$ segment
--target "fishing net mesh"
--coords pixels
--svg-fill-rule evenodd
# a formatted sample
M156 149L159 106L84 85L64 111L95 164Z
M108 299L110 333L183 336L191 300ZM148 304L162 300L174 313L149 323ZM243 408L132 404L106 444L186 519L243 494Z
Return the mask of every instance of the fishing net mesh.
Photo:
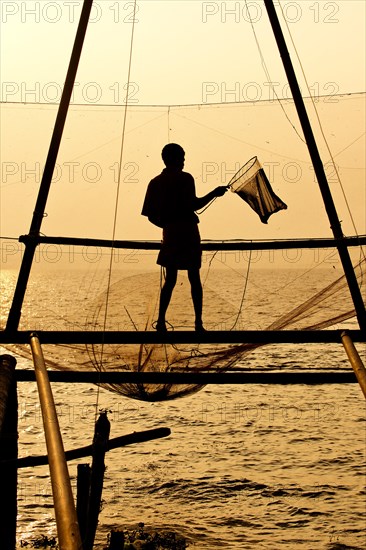
M202 196L218 185L227 185L247 160L256 156L260 166L254 165L254 177L264 171L274 191L282 197L289 208L272 215L267 226L260 222L256 213L240 199L241 181L232 184L233 193L226 193L200 216L200 231L203 240L259 239L266 240L332 237L306 146L294 129L299 127L294 103L290 100L183 106L129 106L126 121L126 135L121 158L121 131L125 111L121 105L71 105L56 165L42 228L43 234L87 238L113 239L113 218L116 213L115 238L160 241L161 232L140 215L148 181L162 170L161 149L168 141L181 143L186 152L186 170L195 176L197 195ZM203 253L202 278L204 289L203 323L207 330L280 330L288 328L303 330L348 325L357 328L353 307L337 253L330 249L248 251L240 250L225 251L217 249ZM145 331L153 330L163 276L156 264L157 251L100 248L86 245L38 245L22 310L20 330L90 330ZM1 220L1 327L5 326L24 247L18 240L20 218L25 234L32 215L57 110L57 105L2 104L2 129L7 138L0 143L2 161ZM365 232L364 204L365 158L364 130L365 108L364 93L344 96L317 98L316 105L344 187L339 185L309 99L305 99L333 195L345 236ZM145 345L44 346L44 353L50 367L59 369L221 371L247 364L254 345ZM185 273L180 273L167 318L171 330L194 329L189 283ZM169 399L188 394L200 388L193 385L176 386L120 385L110 388L121 394L140 399ZM360 288L364 292L364 257L357 246L352 256ZM116 209L116 189L119 184L119 200ZM26 346L18 353L29 353Z
M308 250L306 266L299 268L290 267L283 254L271 269L263 257L256 263L251 252L241 250L226 252L218 250L203 253L202 279L204 291L204 323L207 330L280 330L291 329L306 330L325 329L329 327L357 327L354 310L345 276L334 265L334 253L323 250L324 257L321 261L318 250ZM99 258L98 267L62 271L59 263L45 271L41 265L33 271L25 299L20 330L154 331L163 274L155 264L156 252L134 251L134 257L139 268L132 269L124 264L109 278L107 265L108 255L114 251L108 249ZM49 368L67 370L127 371L192 372L221 372L246 366L248 355L264 344L121 344L43 345L44 353ZM151 401L175 399L198 391L203 386L195 384L125 384L104 384L108 389L130 398ZM185 272L180 272L167 317L169 330L194 330L194 315L190 295L190 286ZM1 315L3 329L7 316L15 277L13 272L12 279L2 272L3 301ZM365 290L365 259L361 258L354 265L357 279L363 294ZM130 250L123 250L119 252L120 259L130 258ZM68 251L60 249L61 256L67 268ZM27 345L16 350L26 356L30 356Z

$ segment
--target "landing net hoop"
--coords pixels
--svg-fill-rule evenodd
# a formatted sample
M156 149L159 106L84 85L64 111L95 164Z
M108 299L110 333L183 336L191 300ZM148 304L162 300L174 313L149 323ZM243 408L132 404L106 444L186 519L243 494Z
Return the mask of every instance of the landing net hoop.
M227 186L233 192L250 205L251 208L259 215L261 222L267 224L270 216L276 212L287 209L287 205L275 194L257 156L254 156L238 170L232 178Z
M234 175L229 182L227 186L228 188L232 188L231 190L235 192L239 185L234 185L240 181L240 185L244 185L254 178L258 172L262 167L257 157L258 156L254 156L243 165Z

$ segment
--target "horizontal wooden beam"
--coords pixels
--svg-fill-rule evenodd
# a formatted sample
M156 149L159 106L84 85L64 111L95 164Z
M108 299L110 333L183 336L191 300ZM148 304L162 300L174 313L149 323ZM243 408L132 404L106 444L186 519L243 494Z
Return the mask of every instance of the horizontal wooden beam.
M253 330L243 331L207 331L203 333L198 333L194 331L169 331L165 334L153 331L36 331L41 344L149 344L198 344L248 344L305 343L341 343L341 335L344 330L271 330L257 331ZM33 331L0 331L0 344L27 344ZM354 342L366 342L366 334L359 330L349 330L348 333Z
M64 371L48 371L50 382L75 383L112 384L195 384L203 386L209 384L305 384L315 385L324 384L357 383L354 371L301 371L285 372L281 371L273 372L250 371L234 372L133 372ZM34 370L16 369L16 377L18 382L30 382L35 380Z
M169 436L171 433L171 429L163 427L139 432L134 432L130 434L109 439L106 451L107 451L133 444L145 442ZM48 464L48 455L39 455L35 456L29 456L11 461L6 461L6 463L14 463L19 468L33 467ZM93 450L93 444L70 450L65 451L65 455L66 461L92 456ZM3 466L4 461L0 462L0 466Z
M286 343L340 343L342 330L307 330L253 331L207 331L203 333L198 333L194 331L170 331L163 333L151 331L37 331L41 344L135 344L198 344L263 344ZM27 344L34 330L30 331L0 331L0 344ZM361 330L351 330L347 331L354 342L366 342L366 336Z
M344 237L342 240L330 238L298 239L253 241L254 240L236 240L214 241L202 240L202 250L209 250L213 251L220 250L232 251L243 250L262 250L283 249L306 248L336 248L340 244L352 247L366 245L366 236L356 236L352 237ZM161 245L160 241L115 240L67 237L39 236L23 235L19 237L19 241L25 243L31 241L37 244L50 244L74 246L95 247L101 247L138 250L159 250Z

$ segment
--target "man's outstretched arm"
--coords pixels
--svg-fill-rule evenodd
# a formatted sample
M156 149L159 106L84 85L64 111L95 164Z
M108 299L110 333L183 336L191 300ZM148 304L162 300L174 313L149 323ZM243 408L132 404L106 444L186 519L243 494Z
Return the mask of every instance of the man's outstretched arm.
M228 189L226 186L219 186L204 196L202 197L196 197L195 200L194 205L194 209L195 211L200 209L204 207L211 201L215 198L224 195Z

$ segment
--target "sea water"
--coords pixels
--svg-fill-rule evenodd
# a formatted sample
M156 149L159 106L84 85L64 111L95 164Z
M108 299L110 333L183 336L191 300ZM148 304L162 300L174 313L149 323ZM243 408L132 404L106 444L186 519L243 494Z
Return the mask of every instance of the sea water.
M71 449L91 443L97 410L106 409L111 423L111 437L159 427L170 427L170 437L111 450L107 455L102 507L95 548L104 549L110 529L134 527L140 521L148 528L172 530L185 536L190 547L200 549L331 549L366 549L365 526L366 497L365 484L365 402L358 384L308 386L304 385L229 385L207 386L197 393L171 402L146 403L129 399L89 384L72 384L54 383L53 388L65 449ZM18 504L18 547L40 535L55 536L56 530L48 466L19 469ZM248 363L240 366L287 368L349 368L342 345L283 345L262 347L248 357ZM46 453L36 383L19 383L19 457ZM53 278L41 275L43 293L56 293L58 285ZM77 464L89 461L82 459L68 462L73 489L76 485ZM32 368L28 358L18 357L18 368ZM56 298L52 306L53 312L61 307ZM358 346L364 358L364 346Z

